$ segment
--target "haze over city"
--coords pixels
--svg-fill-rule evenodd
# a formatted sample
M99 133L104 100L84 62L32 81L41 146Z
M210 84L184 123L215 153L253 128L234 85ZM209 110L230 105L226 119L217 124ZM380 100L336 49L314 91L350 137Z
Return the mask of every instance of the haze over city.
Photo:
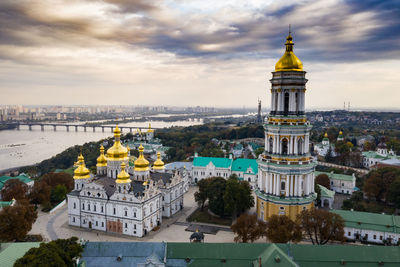
M226 107L256 106L257 97L263 101L263 106L269 106L269 80L277 60L283 53L285 38L291 23L295 53L304 63L304 70L308 72L307 97L308 108L339 108L349 100L353 108L396 108L398 104L398 87L400 76L396 74L400 61L400 45L398 15L400 11L398 1L233 1L137 1L115 0L94 1L10 1L0 2L0 19L3 26L0 31L0 90L2 97L1 104L42 104L85 105L89 104L130 105L156 105L187 106L192 105Z

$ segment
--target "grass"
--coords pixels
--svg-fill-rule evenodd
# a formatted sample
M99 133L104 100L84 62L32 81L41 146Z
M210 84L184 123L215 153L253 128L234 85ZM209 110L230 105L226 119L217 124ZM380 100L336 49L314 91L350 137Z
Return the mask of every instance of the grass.
M187 220L190 222L198 222L205 223L222 225L229 226L233 223L231 218L223 218L214 216L208 213L208 207L205 207L203 211L199 208L189 216Z

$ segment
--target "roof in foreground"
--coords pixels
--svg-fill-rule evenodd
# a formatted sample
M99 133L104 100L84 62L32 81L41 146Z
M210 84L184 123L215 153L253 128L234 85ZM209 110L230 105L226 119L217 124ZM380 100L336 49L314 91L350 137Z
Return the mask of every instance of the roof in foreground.
M29 249L34 247L38 247L40 246L40 242L22 242L20 243L1 243L0 252L0 262L2 267L12 267L17 259L21 258Z
M328 267L333 266L340 266L342 262L349 266L377 266L381 261L386 266L398 266L400 262L400 247L368 246L338 245L327 245L321 246L315 245L293 244L280 244L258 243L253 244L245 243L172 243L167 243L167 256L168 262L174 259L183 259L187 261L189 266L207 266L211 267L216 266L257 266L261 262L262 266L305 266L309 267L320 266Z
M400 216L389 215L376 213L362 212L357 211L337 210L331 210L335 213L340 215L344 219L346 227L360 229L365 229L386 232L400 233Z

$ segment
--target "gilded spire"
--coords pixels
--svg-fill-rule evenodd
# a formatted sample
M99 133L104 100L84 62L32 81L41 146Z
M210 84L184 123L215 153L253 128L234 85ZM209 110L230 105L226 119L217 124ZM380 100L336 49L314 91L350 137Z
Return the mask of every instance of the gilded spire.
M78 160L76 164L79 166L74 170L74 174L73 178L76 179L86 179L90 178L90 171L86 168L83 155L82 156L82 151L78 157Z
M148 171L149 169L149 163L144 157L144 148L141 143L141 145L139 147L139 156L137 160L135 160L134 165L134 170L137 171Z
M104 149L103 145L101 145L100 150L100 155L97 159L97 162L96 166L99 167L103 167L107 166L107 159L104 154Z
M126 171L126 165L123 161L121 164L121 171L117 176L116 183L130 183L131 181L130 176Z
M161 170L165 169L164 163L161 159L161 155L160 152L157 152L157 160L154 162L153 167L154 170Z
M293 48L294 44L292 40L293 40L291 34L291 28L289 24L289 33L286 39L286 44L285 42L286 49L284 54L281 58L276 64L275 67L275 71L303 71L303 67L302 63L293 52Z

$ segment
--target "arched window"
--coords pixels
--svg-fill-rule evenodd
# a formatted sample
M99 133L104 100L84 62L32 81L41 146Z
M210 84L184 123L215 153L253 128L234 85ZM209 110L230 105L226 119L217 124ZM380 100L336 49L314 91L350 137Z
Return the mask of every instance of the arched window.
M303 139L301 138L299 138L298 143L298 154L303 154L304 153L303 150Z
M288 141L286 138L282 140L282 153L283 155L287 155L288 153Z
M289 94L287 91L284 95L284 115L288 115L289 111Z
M272 153L273 151L273 139L271 136L269 139L269 152Z
M281 190L285 190L285 182L283 179L281 182Z
M296 109L296 113L300 112L299 111L299 97L297 92L295 95Z
M275 109L275 113L278 109L278 93L275 93L275 108L274 106Z

